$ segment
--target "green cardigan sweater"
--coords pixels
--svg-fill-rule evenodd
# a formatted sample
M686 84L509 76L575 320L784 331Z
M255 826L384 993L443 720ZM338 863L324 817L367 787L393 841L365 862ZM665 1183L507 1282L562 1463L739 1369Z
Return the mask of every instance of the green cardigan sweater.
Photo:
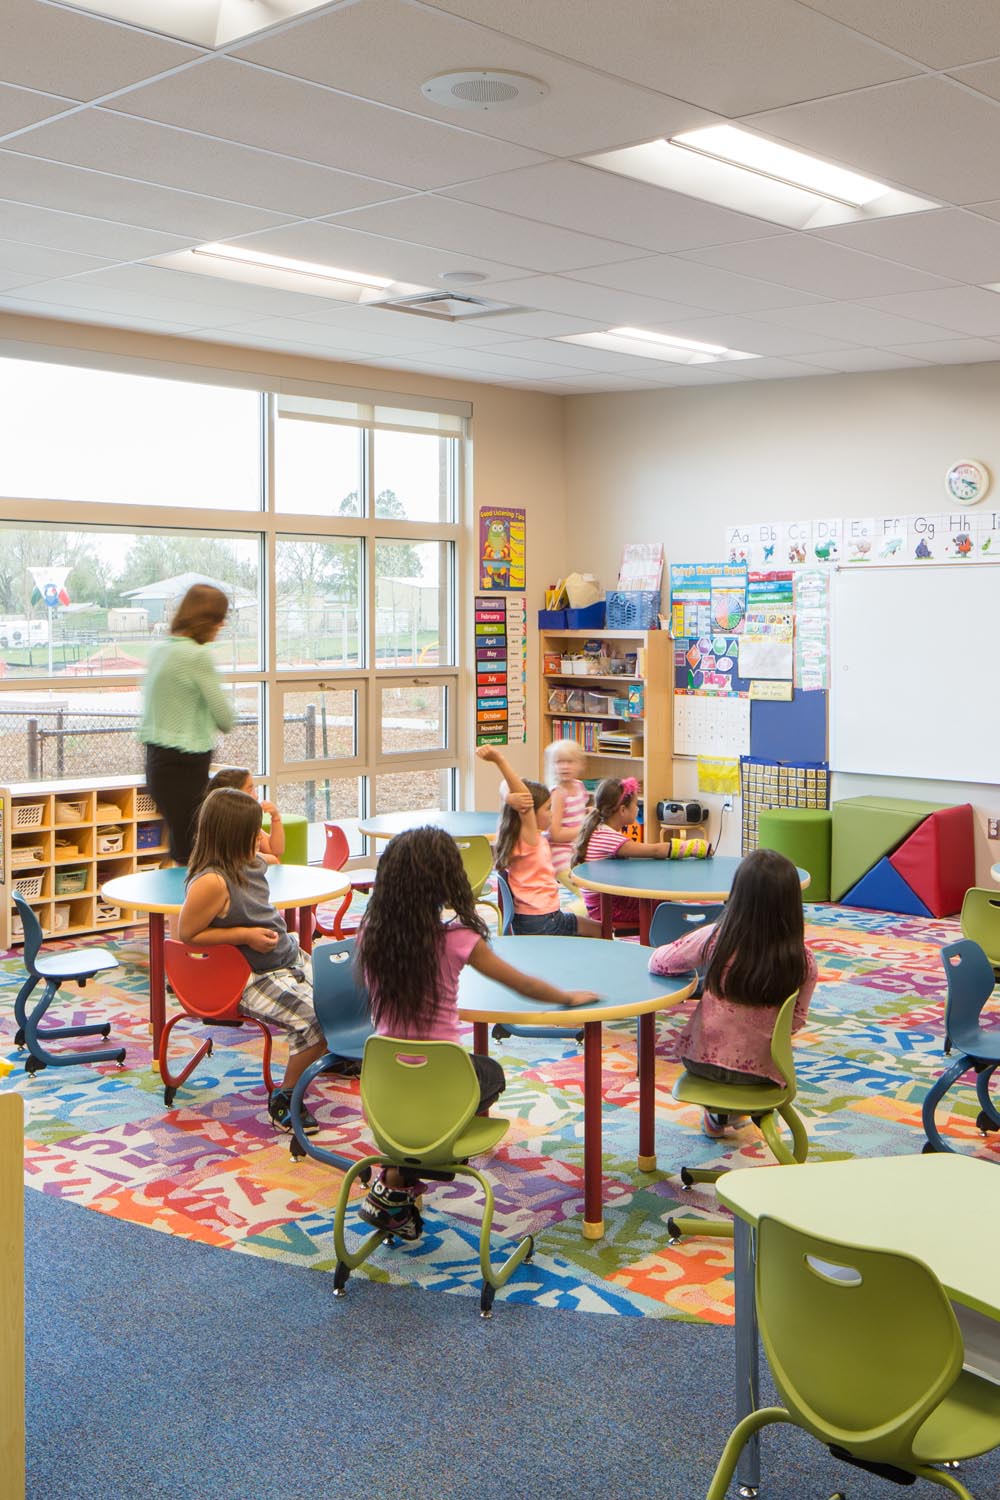
M212 657L210 644L200 645L187 636L171 636L153 646L143 687L143 701L139 732L140 742L178 749L190 753L203 753L214 748L218 732L227 733L235 723L235 711L231 698L223 692Z

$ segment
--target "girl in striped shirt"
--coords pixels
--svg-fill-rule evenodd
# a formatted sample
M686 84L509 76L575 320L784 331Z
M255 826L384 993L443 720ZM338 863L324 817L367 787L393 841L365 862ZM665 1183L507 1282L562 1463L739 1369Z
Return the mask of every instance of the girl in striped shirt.
M638 808L638 782L632 776L624 779L610 777L602 780L595 792L594 807L582 824L573 849L572 864L615 858L658 858L707 857L712 851L705 839L674 840L652 844L634 842L623 830L636 820ZM639 927L639 900L633 897L615 897L612 920L614 927ZM599 921L601 917L601 893L583 890L583 897L589 915Z
M548 831L553 867L557 874L570 868L573 846L586 816L588 793L581 778L586 766L586 759L579 745L574 740L556 740L548 747L545 757L545 780L552 792L551 803L551 819Z

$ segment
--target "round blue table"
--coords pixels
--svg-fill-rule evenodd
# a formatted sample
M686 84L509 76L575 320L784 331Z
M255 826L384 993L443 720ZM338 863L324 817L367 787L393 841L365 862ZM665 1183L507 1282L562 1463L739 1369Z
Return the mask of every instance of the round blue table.
M376 839L390 839L400 833L419 827L430 826L442 829L457 839L484 835L492 842L496 837L499 812L489 813L470 811L448 811L436 809L419 810L377 815L365 819L359 823L359 830L363 835Z
M740 857L715 855L707 859L682 859L626 858L584 862L572 868L572 878L581 888L601 893L602 931L604 937L610 937L614 896L632 897L639 899L640 943L648 943L650 922L655 905L663 901L702 903L726 901L737 870L742 862ZM797 867L803 890L809 885L811 877L806 870Z
M601 999L580 1007L552 1007L523 997L466 966L461 973L458 998L459 1015L474 1026L474 1051L487 1053L490 1024L498 1022L559 1026L580 1024L584 1031L584 1238L598 1239L604 1233L602 1202L602 1022L631 1017L639 1017L639 1170L652 1172L656 1168L654 1121L655 1012L686 1000L695 987L696 975L654 976L647 971L651 950L632 943L550 936L516 936L496 938L492 945L498 955L522 971L568 989L597 992Z

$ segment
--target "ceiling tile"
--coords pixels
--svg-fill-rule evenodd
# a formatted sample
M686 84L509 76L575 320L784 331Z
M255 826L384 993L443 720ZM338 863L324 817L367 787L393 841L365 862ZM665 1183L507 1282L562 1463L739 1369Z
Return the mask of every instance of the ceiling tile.
M935 291L884 297L879 299L866 299L866 305L888 313L915 319L953 331L981 337L1000 336L1000 295L982 288L964 286ZM899 339L891 342L898 344L905 340Z
M133 318L140 324L150 317L157 321L189 326L220 326L235 320L232 310L209 306L203 303L189 303L129 292L100 285L89 277L57 281L50 281L23 288L17 295L27 308L34 302L63 308L67 314L77 311L102 315L106 313L119 318Z
M626 291L560 277L539 277L501 283L504 300L540 310L558 313L591 321L603 328L622 325L648 326L652 323L664 323L699 311L685 304L670 302L659 298L639 296Z
M1000 100L1000 61L994 60L951 72L956 81L974 89L995 100Z
M557 272L645 255L645 250L608 239L602 239L438 195L422 195L339 215L335 221L342 226L430 246L437 246L456 253L476 255L484 245L508 263L539 272Z
M762 321L778 323L786 327L820 333L861 345L879 346L930 341L943 332L941 328L858 304L844 303L825 303L807 307L777 309L759 314Z
M0 269L18 273L27 272L33 280L47 280L107 266L107 259L53 249L43 249L34 244L0 240Z
M63 213L7 201L0 203L0 224L5 238L30 244L85 253L121 261L146 257L183 247L186 242L183 238L78 215Z
M119 315L106 312L94 313L87 309L72 309L61 303L45 303L18 299L17 293L8 293L1 299L4 311L32 317L57 319L63 322L67 320L97 327L109 327L167 334L188 334L196 325L169 322L147 316Z
M557 313L527 311L519 313L485 316L476 320L478 327L500 330L506 335L521 338L552 338L586 332L599 331L605 325L592 319L571 316Z
M926 367L927 362L911 354L896 350L892 351L859 348L811 355L811 362L831 372L848 373Z
M960 63L1000 54L1000 14L994 0L963 0L957 5L938 0L828 0L801 0L809 7L932 67L947 68Z
M0 52L0 79L30 88L51 91L76 100L91 100L202 56L202 50L103 19L31 0L3 0L3 46Z
M404 190L391 185L228 142L213 140L187 131L97 109L87 109L65 121L41 127L7 144L10 150L117 175L126 165L129 178L306 217L325 215L400 195Z
M50 94L30 91L8 85L0 84L0 137L47 119L75 106L74 101Z
M562 343L550 340L524 340L504 351L515 357L565 365L574 369L631 373L649 379L660 363L643 357L585 345Z
M355 359L378 355L405 354L424 348L418 334L408 339L403 332L396 338L354 330L351 334L337 327L291 318L270 318L237 321L229 314L230 330L251 337L257 337L262 347L267 347L277 340L290 340L324 353L325 357L347 357Z
M445 195L588 234L596 227L611 228L630 244L654 251L666 252L775 235L773 224L578 163L552 162L449 188Z
M764 380L797 378L826 372L807 360L787 360L776 357L771 357L752 361L722 361L717 364L701 367L711 372L717 383L748 383Z
M601 266L568 274L573 278L649 296L653 296L716 311L756 311L767 308L796 306L819 300L810 293L734 274L675 256L656 256L615 265Z
M734 314L702 314L695 317L675 320L669 329L654 327L654 331L671 332L705 342L721 344L730 349L762 355L791 356L810 355L816 351L848 348L844 341L806 330L790 329Z
M420 188L429 188L530 164L539 158L538 153L330 91L305 82L270 73L233 59L219 58L117 99L116 110L311 161Z
M822 238L893 261L917 267L949 279L979 283L1000 279L1000 224L980 217L991 205L980 205L975 214L958 210L946 210L842 226L819 232Z
M294 315L315 326L337 328L355 344L369 332L378 335L416 340L430 348L440 344L449 347L482 347L495 345L512 346L522 341L516 334L503 330L499 320L487 327L487 320L476 317L464 322L451 323L446 320L371 305L367 306L336 304L327 299L322 312Z
M909 344L901 347L896 352L936 364L963 364L977 362L1000 362L1000 342L992 342L987 339L970 338L938 341L927 344Z
M235 309L230 320L235 323L240 317L291 316L307 315L325 304L322 298L178 269L147 262L106 268L86 278L88 282L133 294L211 307Z
M754 116L752 123L755 129L901 188L928 195L944 203L977 202L1000 196L1000 111L984 97L971 93L945 78L925 77Z
M488 135L558 155L573 155L606 148L611 143L631 143L707 123L709 115L692 105L578 66L551 52L541 52L507 37L440 12L391 0L367 0L330 14L310 18L287 30L250 42L235 54L268 68L455 125L462 124ZM550 87L547 95L524 109L456 112L430 103L420 92L423 81L442 72L472 68L510 70L542 79Z
M5 151L0 151L0 197L171 233L198 241L211 241L278 225L288 218L244 205L222 202L201 196Z
M461 255L373 235L341 226L340 222L324 221L292 224L241 238L241 249L298 259L431 287L438 285L438 277L447 270L470 269L483 273L491 284L522 275L523 268L502 264L473 255ZM489 292L506 302L498 290ZM483 289L481 284L471 289L474 294Z
M793 287L832 299L850 300L947 286L945 279L896 264L804 234L783 234L772 239L684 252L682 258Z
M737 115L906 76L916 69L791 0L718 0L621 0L615 5L574 5L571 18L562 4L538 4L536 0L433 0L435 8L476 20L496 30L725 115Z

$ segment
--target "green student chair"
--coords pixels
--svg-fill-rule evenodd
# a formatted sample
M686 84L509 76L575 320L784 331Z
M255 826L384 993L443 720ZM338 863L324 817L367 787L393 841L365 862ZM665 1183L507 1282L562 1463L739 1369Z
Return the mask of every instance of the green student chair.
M941 1467L983 1454L1000 1445L1000 1387L963 1368L964 1342L955 1314L940 1282L926 1264L906 1254L866 1248L806 1234L781 1221L764 1216L757 1229L756 1298L760 1332L782 1406L762 1408L746 1416L730 1435L705 1500L724 1500L745 1442L766 1425L786 1422L802 1428L828 1447L840 1461L904 1487L921 1478L965 1500L976 1499L955 1474Z
M477 905L487 906L496 914L497 934L501 933L503 922L499 902L483 893L493 872L493 855L491 843L484 835L454 838Z
M480 1241L480 1265L483 1281L480 1302L481 1316L490 1318L496 1290L506 1284L521 1262L532 1259L534 1238L527 1234L498 1269L492 1266L490 1254L490 1233L494 1209L493 1191L487 1179L469 1163L470 1158L490 1153L509 1130L510 1120L478 1115L481 1087L466 1049L452 1042L403 1040L372 1035L365 1046L360 1085L363 1111L378 1151L353 1163L344 1176L335 1212L334 1243L337 1259L333 1293L343 1295L349 1275L391 1234L379 1229L368 1235L353 1253L347 1247L344 1231L350 1190L356 1177L375 1166L393 1166L435 1179L465 1176L477 1180L485 1195Z
M1000 970L1000 890L971 887L966 891L961 910L960 923L963 937L979 944L995 971Z
M780 1165L804 1164L808 1153L808 1138L804 1122L792 1106L797 1092L791 1039L797 990L782 1005L776 1018L771 1040L771 1056L777 1070L785 1080L784 1084L754 1085L716 1082L683 1071L674 1086L673 1097L682 1103L700 1106L715 1113L749 1115ZM668 1218L667 1225L672 1245L688 1234L733 1238L732 1220L682 1216ZM685 1168L679 1172L685 1189L697 1183L714 1183L725 1173L719 1169ZM792 1135L792 1148L788 1147L779 1134L776 1116L784 1120Z

